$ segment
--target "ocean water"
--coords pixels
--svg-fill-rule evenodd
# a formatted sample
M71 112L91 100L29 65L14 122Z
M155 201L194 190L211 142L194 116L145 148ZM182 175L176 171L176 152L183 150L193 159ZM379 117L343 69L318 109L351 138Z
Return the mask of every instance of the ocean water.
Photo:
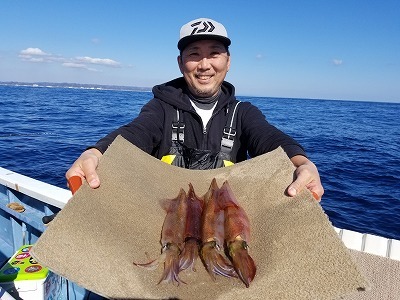
M325 191L321 204L334 226L367 233L375 234L390 238L400 239L400 104L396 103L326 100L238 97L241 101L250 101L262 110L269 122L273 124L293 137L303 145L311 159L319 169ZM0 85L0 167L8 169L66 189L65 172L84 149L112 130L128 122L138 114L142 105L151 99L152 94L148 92L68 88L59 88Z

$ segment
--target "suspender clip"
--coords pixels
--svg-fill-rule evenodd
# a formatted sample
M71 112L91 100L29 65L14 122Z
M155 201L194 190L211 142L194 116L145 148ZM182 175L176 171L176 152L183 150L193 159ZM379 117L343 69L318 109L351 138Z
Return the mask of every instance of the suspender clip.
M183 143L184 141L184 132L185 124L180 122L172 122L172 141L179 141Z

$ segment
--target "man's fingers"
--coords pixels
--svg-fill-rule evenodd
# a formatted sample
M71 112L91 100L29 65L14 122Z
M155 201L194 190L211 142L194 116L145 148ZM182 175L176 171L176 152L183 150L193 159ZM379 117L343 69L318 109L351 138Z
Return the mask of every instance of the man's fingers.
M287 190L288 195L293 197L300 193L304 186L302 187L296 183L294 183L290 185ZM313 188L307 186L307 188L312 194L315 200L320 201L321 201L321 199L323 192L320 194L318 194L318 191L314 191Z
M289 186L287 190L288 195L293 197L297 195L297 191L295 187L291 186Z
M87 155L83 161L82 159L81 168L85 176L85 178L91 188L96 188L100 185L100 181L98 175L96 171L98 164L98 158L94 155L88 155L88 157Z
M295 196L301 192L304 187L304 185L297 182L297 180L294 182L288 187L287 192L289 195L290 196Z
M305 168L298 168L296 174L296 178L288 188L287 191L288 195L293 197L300 193L306 187L312 194L314 198L318 201L320 201L322 196L324 192L323 188L319 180L314 178L310 172Z
M324 191L323 187L321 183L318 171L315 165L305 157L297 155L291 158L293 164L297 167L294 173L295 180L288 186L287 193L290 196L295 196L301 192L305 187L309 190L317 201L320 201Z
M96 188L100 186L100 180L98 175L96 171L99 161L99 156L95 154L92 150L87 150L77 159L70 169L66 172L66 176L67 180L74 176L79 176L82 181L86 180L91 188Z
M66 172L65 176L68 183L68 180L72 177L76 176L80 177L82 181L85 180L85 177L83 172L81 168L74 165Z
M86 179L88 183L91 188L95 188L99 187L100 183L99 177L95 171L88 174L87 173Z

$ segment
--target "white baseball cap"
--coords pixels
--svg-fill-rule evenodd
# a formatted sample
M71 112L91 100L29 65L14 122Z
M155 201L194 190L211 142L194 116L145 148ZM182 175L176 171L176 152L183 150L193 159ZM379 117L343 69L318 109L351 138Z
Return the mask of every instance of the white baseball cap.
M182 51L187 45L191 43L199 40L210 39L217 40L223 43L227 47L231 44L231 40L228 37L227 32L224 26L220 23L208 18L200 18L191 21L181 27L180 34L180 38L178 44L178 49Z

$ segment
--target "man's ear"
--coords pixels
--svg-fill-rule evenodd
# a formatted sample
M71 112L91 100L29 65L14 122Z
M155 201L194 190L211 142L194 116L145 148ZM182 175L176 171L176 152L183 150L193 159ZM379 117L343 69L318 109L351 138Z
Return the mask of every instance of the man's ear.
M181 55L180 54L177 58L178 65L181 73L183 74L183 64Z

